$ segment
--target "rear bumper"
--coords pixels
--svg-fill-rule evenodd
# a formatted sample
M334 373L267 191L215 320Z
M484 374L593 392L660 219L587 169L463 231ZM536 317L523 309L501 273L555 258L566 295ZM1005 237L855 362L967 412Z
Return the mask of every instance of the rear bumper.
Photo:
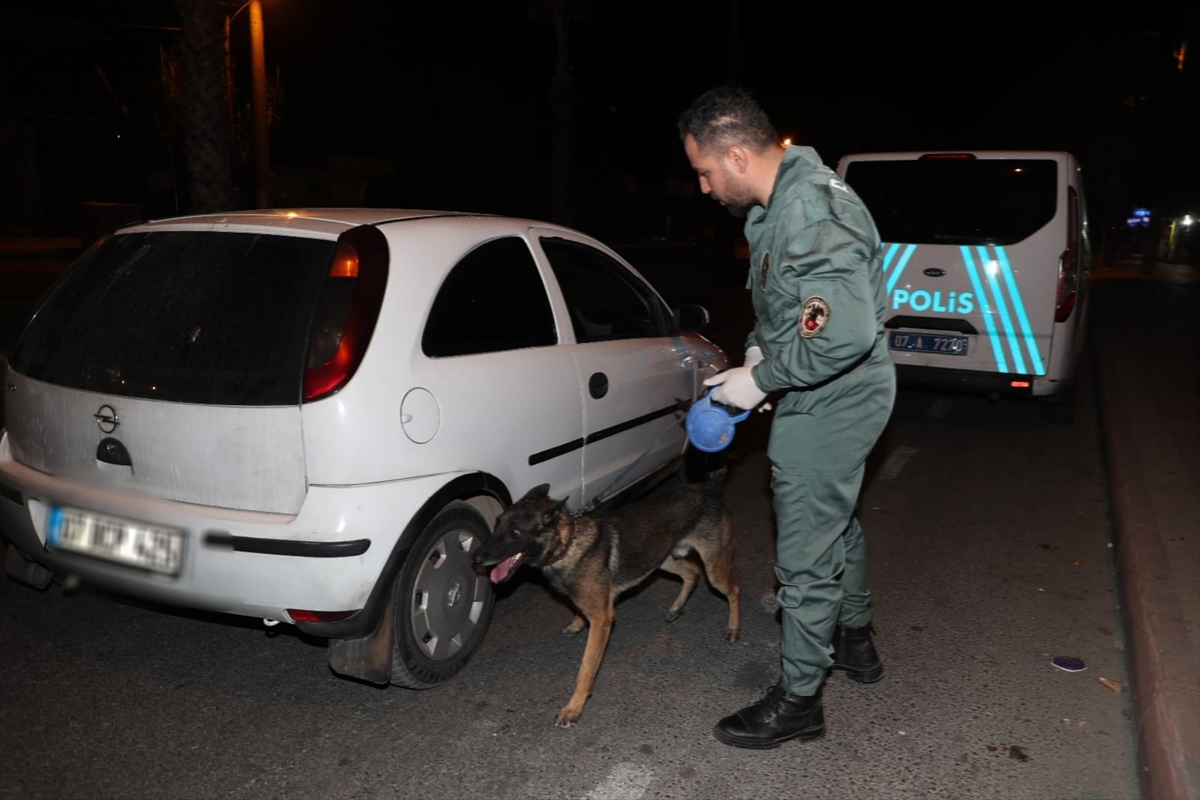
M921 388L1010 397L1031 397L1044 398L1060 396L1067 397L1073 387L1073 380L1054 380L1044 376L1037 376L949 369L936 367L896 364L898 386L909 388Z
M0 530L21 553L59 575L76 575L83 583L164 604L251 617L292 621L287 609L358 612L364 609L408 521L440 487L456 478L453 474L362 486L310 487L301 510L295 516L227 510L131 495L39 472L14 461L0 429ZM45 546L48 513L55 504L181 530L185 539L183 565L177 576L157 574ZM358 613L338 627L353 626Z

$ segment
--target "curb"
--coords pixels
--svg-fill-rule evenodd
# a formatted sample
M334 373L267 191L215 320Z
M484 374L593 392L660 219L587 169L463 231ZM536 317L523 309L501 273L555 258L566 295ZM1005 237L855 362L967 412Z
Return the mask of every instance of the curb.
M1105 343L1099 336L1094 354L1095 372L1100 385L1101 408L1114 522L1115 554L1121 609L1129 646L1127 657L1133 698L1138 774L1143 796L1155 800L1195 800L1200 797L1200 693L1186 688L1196 667L1166 551L1152 509L1135 426L1139 409L1150 409L1151 403L1137 403L1136 393L1147 391L1136 381L1123 381L1115 374L1113 361L1100 355Z

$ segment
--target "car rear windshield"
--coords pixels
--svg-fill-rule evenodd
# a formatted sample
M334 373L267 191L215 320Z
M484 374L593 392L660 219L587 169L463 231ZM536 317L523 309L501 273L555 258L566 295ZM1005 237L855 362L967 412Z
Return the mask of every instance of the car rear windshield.
M249 233L164 231L113 236L75 263L52 290L25 328L12 354L11 366L28 377L67 387L126 396L205 404L238 405L287 405L300 403L307 338L318 293L335 247L334 241Z
M884 242L923 244L973 245L980 244L1007 245L1022 241L1049 222L1056 212L1057 163L1050 159L927 158L912 160L850 162L844 178L867 205Z

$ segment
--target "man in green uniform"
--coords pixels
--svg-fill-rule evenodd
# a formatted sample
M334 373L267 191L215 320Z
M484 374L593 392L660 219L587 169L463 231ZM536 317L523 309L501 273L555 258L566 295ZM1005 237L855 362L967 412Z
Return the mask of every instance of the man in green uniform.
M713 401L744 409L759 407L770 392L780 391L768 447L778 531L775 572L780 584L778 599L782 612L781 677L761 701L719 721L713 733L721 742L741 747L770 748L790 739L816 739L825 733L821 691L828 669L840 669L859 682L879 681L883 669L870 635L871 611L862 531L854 515L867 457L888 423L895 396L895 371L888 352L883 325L886 298L878 233L865 205L808 146L784 146L760 105L742 89L720 88L701 95L678 121L684 149L704 191L745 221L745 234L752 251L748 281L757 321L748 341L743 365L709 378Z

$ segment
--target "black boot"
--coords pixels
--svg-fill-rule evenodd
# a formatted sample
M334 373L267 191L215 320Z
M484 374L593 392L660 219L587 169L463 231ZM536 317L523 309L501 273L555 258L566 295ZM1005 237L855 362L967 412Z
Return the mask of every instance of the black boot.
M873 643L869 626L850 628L838 625L831 642L834 650L831 669L845 671L850 679L862 683L874 683L881 679L883 672L883 666Z
M770 749L792 739L808 740L822 738L825 728L820 687L812 697L790 694L777 684L769 689L765 697L757 703L719 721L714 729L714 736L723 743L743 748Z

